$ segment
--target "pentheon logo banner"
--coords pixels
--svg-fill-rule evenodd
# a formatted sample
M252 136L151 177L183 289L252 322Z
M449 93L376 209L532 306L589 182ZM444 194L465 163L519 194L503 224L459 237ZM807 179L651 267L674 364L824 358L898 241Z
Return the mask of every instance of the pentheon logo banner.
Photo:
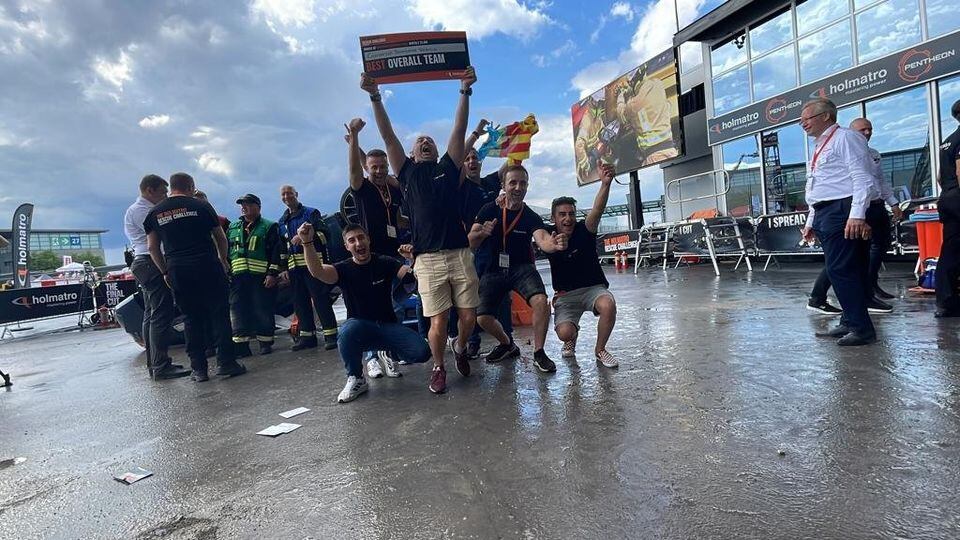
M841 106L873 98L960 72L960 30L876 60L872 61L731 112L708 120L708 141L711 146L766 129L799 120L803 102L816 98L826 98Z
M32 222L33 204L26 203L20 205L14 213L11 230L12 234L10 239L14 271L14 288L30 288L30 271L29 267L31 226Z

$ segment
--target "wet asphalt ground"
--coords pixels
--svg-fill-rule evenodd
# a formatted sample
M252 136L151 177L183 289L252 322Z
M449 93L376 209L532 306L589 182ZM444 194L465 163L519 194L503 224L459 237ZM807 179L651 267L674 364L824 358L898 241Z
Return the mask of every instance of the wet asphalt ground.
M438 397L427 392L428 368L406 365L404 378L372 380L368 394L345 406L334 401L345 380L337 352L290 353L288 338L280 337L274 355L247 359L248 376L199 384L185 380L149 382L140 348L119 330L71 332L0 343L0 368L13 374L14 386L0 394L0 538L561 538L931 539L960 537L960 319L941 323L932 317L934 299L905 293L913 278L909 266L890 267L881 282L897 295L894 314L875 316L881 340L873 346L843 349L812 334L830 320L804 309L807 291L820 267L811 263L749 274L726 265L718 279L707 266L609 275L620 316L609 349L621 359L619 371L599 367L592 358L595 318L585 316L576 362L560 359L560 344L551 333L546 350L559 365L556 375L541 375L532 368L529 327L517 331L524 358L501 366L475 361L471 378L457 376L448 354L448 393ZM304 427L273 440L254 433L284 420L277 413L303 405L312 411L289 420ZM139 465L155 475L129 487L111 478Z

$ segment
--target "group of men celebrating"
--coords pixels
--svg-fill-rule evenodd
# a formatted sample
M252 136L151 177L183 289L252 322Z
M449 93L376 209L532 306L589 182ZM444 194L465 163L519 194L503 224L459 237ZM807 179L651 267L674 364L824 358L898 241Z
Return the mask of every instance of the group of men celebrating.
M333 264L326 249L326 231L318 211L301 205L293 187L284 185L280 195L287 209L277 224L260 216L260 200L250 193L240 198L241 218L229 224L226 234L212 206L194 198L194 180L182 172L171 176L169 198L164 179L151 175L141 181L141 197L129 208L124 224L136 252L132 270L145 295L145 337L153 377L170 378L191 374L195 381L207 380L207 356L215 347L221 376L236 376L246 371L236 358L252 354L248 343L258 340L261 354L271 353L273 340L273 306L279 281L290 281L301 334L295 349L318 346L312 308L318 309L327 347L338 346L348 377L337 401L348 402L365 392L364 356L369 377L400 377L399 364L432 361L429 390L437 395L446 391L445 353L449 328L456 371L466 378L471 372L470 360L480 355L477 325L498 341L485 360L493 364L521 355L509 332L511 291L520 294L533 310L533 366L546 374L557 370L544 349L551 311L544 283L535 265L534 243L549 259L554 289L555 332L563 342L562 357L574 357L581 315L592 310L599 318L595 358L601 365L615 369L619 362L605 347L616 320L616 306L596 253L596 234L614 175L612 166L602 168L601 185L588 217L578 222L575 199L563 196L552 201L552 228L523 203L530 183L527 170L520 164L507 165L484 178L474 145L486 124L485 119L467 139L466 130L475 72L470 67L462 78L454 125L443 156L430 136L420 135L408 154L394 132L376 81L364 73L360 87L369 94L384 149L361 150L358 137L365 123L357 118L346 124L350 183L360 223L347 225L341 234L350 258ZM172 318L167 311L175 300L185 316L190 372L170 363L163 336ZM424 316L430 321L426 340L401 324L401 302L414 281ZM348 319L338 330L328 295L332 285L341 288Z

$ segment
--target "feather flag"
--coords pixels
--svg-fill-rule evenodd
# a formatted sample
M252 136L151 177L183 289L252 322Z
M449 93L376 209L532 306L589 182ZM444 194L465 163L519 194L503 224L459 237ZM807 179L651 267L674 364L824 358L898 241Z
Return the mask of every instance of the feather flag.
M478 156L481 161L488 155L508 158L508 164L517 164L530 157L530 145L532 137L540 130L534 115L530 113L523 121L510 124L504 127L487 127L488 138L478 151Z

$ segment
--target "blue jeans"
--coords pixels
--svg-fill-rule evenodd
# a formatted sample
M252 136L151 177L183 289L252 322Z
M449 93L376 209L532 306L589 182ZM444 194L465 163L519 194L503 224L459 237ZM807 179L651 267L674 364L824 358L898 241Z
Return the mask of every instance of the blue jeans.
M338 349L348 375L363 378L363 367L362 360L364 352L384 350L389 352L394 359L409 363L424 363L432 356L427 342L414 331L405 327L399 323L388 323L359 319L348 319L340 328L338 339Z

